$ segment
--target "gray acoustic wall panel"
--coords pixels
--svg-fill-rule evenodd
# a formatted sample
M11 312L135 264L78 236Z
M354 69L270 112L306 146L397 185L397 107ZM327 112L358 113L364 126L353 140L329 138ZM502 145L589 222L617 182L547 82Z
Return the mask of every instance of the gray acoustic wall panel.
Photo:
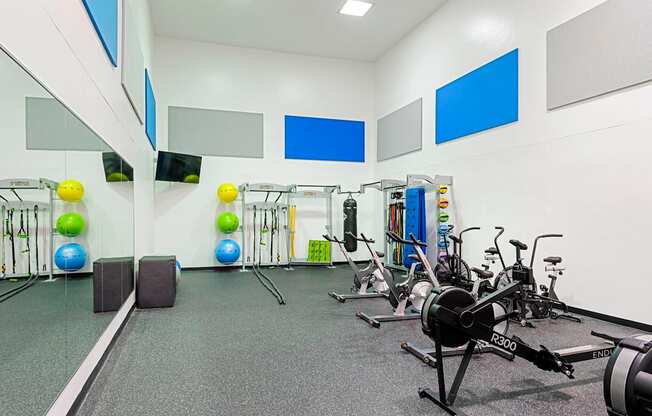
M56 100L51 98L26 97L26 149L31 150L89 151L112 151L109 147L91 130L64 106Z
M422 150L422 99L418 99L410 104L378 120L377 132L378 130L377 161L385 160L416 151Z
M122 66L121 83L139 121L143 124L145 109L145 65L139 36L138 35L138 24L128 0L123 0L123 28Z
M547 83L548 109L556 108L652 80L652 0L610 0L549 31L547 35Z
M175 152L212 156L242 157L253 158L263 158L263 114L254 113L214 110L169 106L168 111L168 150Z

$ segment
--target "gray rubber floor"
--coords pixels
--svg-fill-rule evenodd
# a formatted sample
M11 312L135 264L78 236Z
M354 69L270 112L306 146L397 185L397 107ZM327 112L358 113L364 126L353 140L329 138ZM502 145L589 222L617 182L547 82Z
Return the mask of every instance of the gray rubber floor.
M0 397L0 414L21 416L30 415L38 416L44 414L86 356L112 318L114 313L94 314L92 310L92 278L59 279L51 283L40 281L30 288L0 304L0 383L2 390ZM21 284L0 281L0 294Z
M250 273L228 272L184 272L175 308L134 312L79 411L78 415L267 415L438 415L445 414L429 402L418 398L417 389L424 386L435 387L436 371L400 349L399 342L404 339L427 347L433 344L421 333L419 321L386 323L379 329L373 329L353 315L356 310L389 313L389 305L382 299L338 303L326 295L332 289L349 290L351 277L348 267L340 266L335 270L320 269L272 270L267 272L286 295L289 304L280 307ZM606 415L603 404L601 374L607 361L598 360L576 364L576 380L569 380L562 375L542 372L529 363L518 359L511 363L491 354L473 358L456 405L460 415ZM557 348L596 342L589 334L592 329L623 335L636 331L588 319L583 325L563 321L542 323L535 329L515 328L513 332L532 344ZM448 358L445 362L449 383L460 359Z

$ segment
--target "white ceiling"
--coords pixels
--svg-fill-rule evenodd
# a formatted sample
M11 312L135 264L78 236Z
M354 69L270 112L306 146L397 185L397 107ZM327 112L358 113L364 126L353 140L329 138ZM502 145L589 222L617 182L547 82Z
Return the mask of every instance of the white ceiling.
M447 0L369 0L376 4L365 17L344 16L337 13L346 0L150 0L156 35L192 40L212 42L222 44L328 57L374 61L441 6Z

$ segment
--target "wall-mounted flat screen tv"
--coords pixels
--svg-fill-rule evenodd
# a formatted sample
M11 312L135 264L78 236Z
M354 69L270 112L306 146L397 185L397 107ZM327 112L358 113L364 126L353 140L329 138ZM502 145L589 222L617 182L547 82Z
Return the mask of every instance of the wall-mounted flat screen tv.
M195 184L199 183L201 170L202 158L199 156L176 153L171 152L159 151L156 168L156 174L155 179L158 181L175 182L190 183Z
M103 152L102 157L105 176L107 182L133 182L133 168L116 153L114 152Z

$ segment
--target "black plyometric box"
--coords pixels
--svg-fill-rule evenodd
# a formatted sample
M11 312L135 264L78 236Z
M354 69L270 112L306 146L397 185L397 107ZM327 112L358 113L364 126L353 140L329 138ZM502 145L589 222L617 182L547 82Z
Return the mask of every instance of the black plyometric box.
M137 303L138 308L155 308L170 307L174 306L176 295L176 256L146 256L140 259L136 293Z
M117 257L115 258L100 258L93 262L93 311L97 313L102 312L117 311L134 289L134 257Z

